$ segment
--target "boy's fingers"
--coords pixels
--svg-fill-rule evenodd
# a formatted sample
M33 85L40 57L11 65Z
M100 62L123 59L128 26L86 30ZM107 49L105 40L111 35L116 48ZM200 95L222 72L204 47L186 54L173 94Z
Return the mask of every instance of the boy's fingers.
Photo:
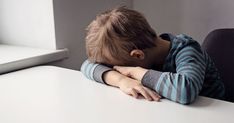
M118 71L121 71L122 67L118 66L115 66L112 68Z
M156 92L146 87L143 87L147 90L148 90L158 97L161 98L161 96Z
M161 96L159 95L155 92L145 87L144 87L146 90L150 95L153 99L153 100L158 101L160 100Z
M121 67L115 66L114 65L113 69L123 74L123 70L121 70Z
M132 97L137 98L138 96L138 94L136 90L135 89L131 89L129 93L129 95L134 96Z
M117 66L115 66L112 68L118 71L125 71L129 69L130 67Z
M114 66L113 69L118 71L118 66Z
M149 91L149 93L154 100L155 101L159 101L160 99L160 97L155 94L151 91Z
M157 97L161 98L161 96L157 93L155 91L151 91L156 95L157 95Z
M113 69L118 69L120 67L118 66L114 66Z
M152 101L153 100L151 96L149 95L151 94L147 94L149 93L145 90L143 90L145 89L141 87L137 87L136 90L146 99L150 101Z
M114 66L113 69L126 76L131 77L129 71L128 72L127 67L122 67Z
M152 90L148 88L147 88L150 92L159 98L161 98L161 96L159 94ZM146 88L146 87L145 86L145 88Z

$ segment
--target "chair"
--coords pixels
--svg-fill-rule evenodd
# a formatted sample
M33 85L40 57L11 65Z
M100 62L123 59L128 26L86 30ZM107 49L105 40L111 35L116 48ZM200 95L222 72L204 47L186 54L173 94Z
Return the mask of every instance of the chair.
M221 77L225 86L225 100L228 101L234 102L234 29L216 29L208 34L204 41L202 45L203 49L205 49L210 56L214 61L221 75Z

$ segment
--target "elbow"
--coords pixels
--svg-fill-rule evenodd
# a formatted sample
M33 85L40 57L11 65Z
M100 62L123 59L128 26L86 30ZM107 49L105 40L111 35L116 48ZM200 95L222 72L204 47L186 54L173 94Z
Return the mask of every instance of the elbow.
M80 69L81 72L86 78L91 79L91 75L88 73L91 73L91 66L90 68L91 63L87 60L83 62Z
M185 105L188 105L194 102L198 94L196 89L193 83L195 82L186 82L185 86L182 87L179 100L178 99L178 103Z
M180 97L182 98L177 102L184 105L188 105L195 101L195 98L190 98L195 96L184 94Z
M85 65L86 67L85 62L83 62L80 68L80 70L84 75Z
M80 68L80 70L84 75L86 70L87 72L87 67L91 64L88 60L85 60L82 64Z

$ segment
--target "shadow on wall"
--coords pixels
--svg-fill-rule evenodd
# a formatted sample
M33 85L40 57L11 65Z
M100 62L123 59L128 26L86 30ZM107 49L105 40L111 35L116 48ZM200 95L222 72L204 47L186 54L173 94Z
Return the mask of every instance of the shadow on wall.
M175 34L183 33L187 34L191 36L201 44L205 37L208 33L215 29L222 28L229 28L234 27L234 19L233 12L234 4L233 0L221 0L223 1L217 0L178 0L174 1L168 0L149 0L145 1L139 0L133 0L133 8L145 14L146 17L155 30L159 33L166 32L177 33Z

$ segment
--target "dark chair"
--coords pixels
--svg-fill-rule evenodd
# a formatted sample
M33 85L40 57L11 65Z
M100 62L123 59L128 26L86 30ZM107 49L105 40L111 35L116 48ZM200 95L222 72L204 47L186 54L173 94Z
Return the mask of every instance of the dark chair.
M225 96L225 100L229 101L234 102L234 29L218 29L209 33L205 39L202 45L202 46L207 52L214 61L221 75L221 77L225 86L226 93Z

